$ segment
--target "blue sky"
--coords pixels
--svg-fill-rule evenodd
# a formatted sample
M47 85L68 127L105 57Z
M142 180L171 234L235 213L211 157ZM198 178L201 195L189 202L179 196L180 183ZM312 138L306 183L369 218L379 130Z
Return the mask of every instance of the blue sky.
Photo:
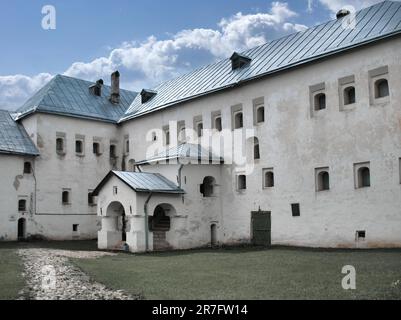
M345 5L351 5L358 9L381 1L375 0L297 0L278 1L256 0L117 0L113 1L91 0L49 0L45 1L33 0L2 0L0 14L0 35L3 44L0 53L0 108L14 110L53 76L59 73L91 80L102 78L108 83L111 71L118 69L122 75L122 87L133 90L149 87L203 65L229 56L235 50L241 51L287 34L303 30L307 27L332 19L334 12ZM45 30L40 26L43 16L41 12L43 5L53 5L56 10L56 30Z

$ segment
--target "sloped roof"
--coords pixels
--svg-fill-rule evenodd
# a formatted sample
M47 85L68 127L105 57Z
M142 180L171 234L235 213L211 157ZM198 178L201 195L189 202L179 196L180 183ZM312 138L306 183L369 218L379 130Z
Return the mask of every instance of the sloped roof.
M35 156L40 154L39 152L22 125L14 121L11 116L9 112L5 110L0 110L0 153L12 154L31 155Z
M109 101L110 91L110 86L103 85L102 88L101 96L92 95L89 91L89 87L94 85L95 83L84 80L61 75L57 75L35 94L16 111L15 118L20 119L29 114L35 112L39 112L56 114L112 122L117 122L127 109L138 93L120 89L120 104L113 104Z
M198 144L183 143L178 145L167 148L154 156L136 163L136 164L141 165L154 163L161 162L165 162L171 160L176 160L179 164L181 159L186 163L194 163L198 164L202 161L217 163L221 163L224 161L223 158L217 156L210 151L207 150Z
M143 192L164 193L179 194L183 194L186 192L180 188L174 183L169 180L160 174L156 173L136 172L110 171L108 175L103 179L93 192L93 195L98 195L103 186L104 186L111 177L116 176L136 192Z
M349 16L331 21L308 29L267 43L241 53L253 60L248 66L232 71L230 59L226 59L199 69L161 84L154 89L158 94L142 105L141 98L137 96L123 117L120 121L124 121L192 99L208 94L235 86L239 84L294 67L341 52L401 33L401 2L386 1L358 11L352 21L357 22L354 29L343 27L344 18L349 20Z

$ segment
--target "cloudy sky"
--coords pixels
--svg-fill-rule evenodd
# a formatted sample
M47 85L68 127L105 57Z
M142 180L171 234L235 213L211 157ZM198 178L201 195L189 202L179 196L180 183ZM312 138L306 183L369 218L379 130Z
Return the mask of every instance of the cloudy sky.
M57 73L90 80L103 78L108 84L111 72L118 69L121 74L121 87L138 91L143 88L150 87L198 67L230 56L233 51L240 51L331 19L340 8L350 5L358 9L382 1L378 0L291 0L279 1L257 0L111 0L45 0L20 0L6 1L2 0L0 14L0 36L2 43L0 54L0 108L14 110ZM42 29L42 7L51 4L56 10L56 30L46 30Z

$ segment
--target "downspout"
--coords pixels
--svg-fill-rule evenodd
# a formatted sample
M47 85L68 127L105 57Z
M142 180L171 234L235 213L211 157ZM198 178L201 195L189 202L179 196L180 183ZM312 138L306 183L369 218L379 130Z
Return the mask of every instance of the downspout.
M148 252L149 250L149 241L148 236L149 238L148 218L148 204L153 194L154 193L150 192L147 199L146 200L144 205L145 223L145 251Z
M32 214L36 215L37 213L37 180L35 172L36 168L36 162L34 157L33 159L32 172L34 180L34 213Z

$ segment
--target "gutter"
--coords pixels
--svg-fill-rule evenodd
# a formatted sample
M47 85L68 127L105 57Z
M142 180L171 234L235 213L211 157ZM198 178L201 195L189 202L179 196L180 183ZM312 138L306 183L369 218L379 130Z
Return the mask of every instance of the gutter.
M178 170L178 184L180 189L183 189L181 188L182 184L181 180L182 170L184 166L184 164L181 164Z
M146 200L144 205L145 223L145 251L148 252L149 250L149 235L148 218L148 204L153 194L154 193L150 192L147 199Z

